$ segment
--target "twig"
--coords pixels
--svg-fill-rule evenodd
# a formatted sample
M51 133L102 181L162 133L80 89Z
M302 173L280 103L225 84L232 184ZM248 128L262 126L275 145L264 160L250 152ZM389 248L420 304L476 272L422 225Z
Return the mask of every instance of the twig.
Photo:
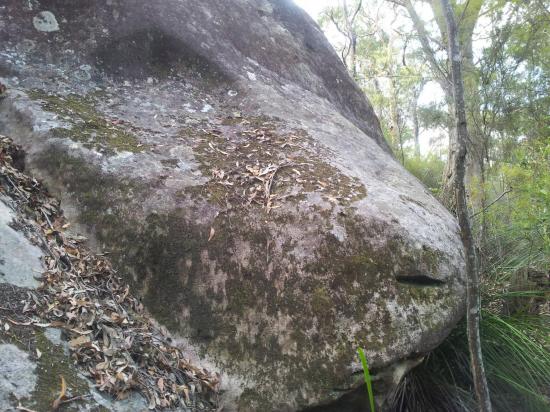
M43 208L40 208L41 213L42 213L46 220L51 230L54 230L54 228L49 218Z
M482 213L483 213L486 211L493 205L497 202L508 193L512 192L513 189L511 188L507 190L500 195L483 209L471 215L470 214L470 219L471 219Z
M270 177L265 186L265 191L266 209L267 207L269 213L269 204L271 193L271 191L275 176L279 170L285 167L293 166L295 164L293 163L288 163L277 166Z
M20 403L17 407L18 410L25 412L37 412L37 411L23 407Z
M13 182L7 174L4 175L4 176L17 192L22 196L24 201L27 202L28 202L28 200L24 193L22 192L21 191L17 185Z
M85 395L81 395L66 399L60 402L59 404L62 405L75 401L82 400L86 398L91 397L91 394L87 394Z

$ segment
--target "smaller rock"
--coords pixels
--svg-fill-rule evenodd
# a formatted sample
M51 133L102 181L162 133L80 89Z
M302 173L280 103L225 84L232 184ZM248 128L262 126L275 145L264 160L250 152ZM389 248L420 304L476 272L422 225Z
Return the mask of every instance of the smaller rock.
M0 344L0 410L6 411L11 409L13 396L17 399L28 398L32 393L37 383L37 377L35 373L36 365L29 359L29 355L12 344Z
M9 283L20 287L35 288L40 284L34 277L42 272L41 260L42 254L41 250L30 242L22 233L15 230L10 226L15 217L15 213L0 199L0 283Z
M61 346L67 343L62 340L61 333L61 329L53 328L47 328L43 331L45 336L52 344L60 346Z
M36 30L43 32L52 32L59 31L59 25L55 16L52 12L48 11L42 11L36 15L33 19L33 24Z

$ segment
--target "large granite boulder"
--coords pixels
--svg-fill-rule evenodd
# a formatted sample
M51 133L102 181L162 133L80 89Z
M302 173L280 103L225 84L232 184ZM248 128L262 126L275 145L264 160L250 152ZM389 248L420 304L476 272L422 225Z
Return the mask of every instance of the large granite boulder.
M361 372L355 349L364 347L381 397L417 359L440 343L462 315L465 291L463 251L454 218L394 159L383 138L377 117L314 22L289 0L161 0L4 0L0 6L0 81L8 85L8 96L0 102L0 133L9 135L26 150L25 167L42 180L61 201L75 228L87 234L93 247L108 252L118 269L142 297L147 309L202 361L223 373L225 410L258 411L303 409L333 401L361 386Z

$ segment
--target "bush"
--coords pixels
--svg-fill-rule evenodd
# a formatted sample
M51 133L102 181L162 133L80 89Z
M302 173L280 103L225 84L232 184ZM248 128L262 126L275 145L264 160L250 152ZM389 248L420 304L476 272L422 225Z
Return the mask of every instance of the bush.
M415 156L407 157L404 164L407 170L420 180L430 191L436 195L439 194L441 188L446 162L434 154L430 154L427 156Z

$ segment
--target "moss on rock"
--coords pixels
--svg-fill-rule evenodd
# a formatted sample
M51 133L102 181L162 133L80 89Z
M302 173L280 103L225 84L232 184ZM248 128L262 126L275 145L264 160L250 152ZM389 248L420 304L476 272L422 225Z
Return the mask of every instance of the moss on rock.
M144 150L144 146L140 144L136 136L120 126L107 119L97 109L97 96L93 95L80 96L75 94L64 96L48 93L42 90L33 90L28 93L31 99L39 101L44 110L58 114L62 120L70 124L70 128L58 127L52 130L53 137L67 138L82 143L85 147L103 151L108 154L112 154L118 151L127 151L137 153Z

